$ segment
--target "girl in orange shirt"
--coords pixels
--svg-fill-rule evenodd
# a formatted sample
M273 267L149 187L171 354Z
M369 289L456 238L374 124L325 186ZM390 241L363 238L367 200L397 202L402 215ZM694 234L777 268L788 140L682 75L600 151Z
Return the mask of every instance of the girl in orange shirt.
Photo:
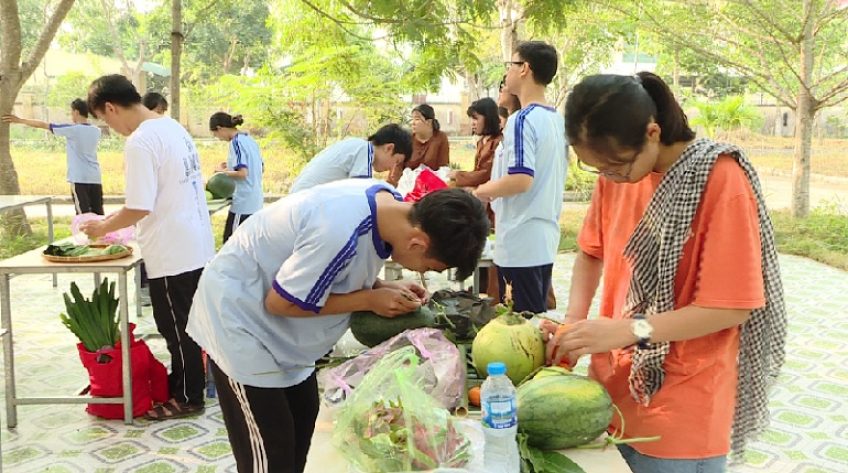
M578 241L580 250L574 266L565 324L543 324L551 363L574 363L581 355L592 355L589 374L605 386L624 417L613 421L610 430L626 437L661 436L659 441L618 447L634 473L724 472L728 452L741 461L746 443L768 423L767 391L784 361L786 318L772 227L765 207L756 173L740 148L695 137L683 111L666 84L658 76L644 71L636 76L598 75L586 78L574 88L566 104L566 132L581 167L600 176ZM586 316L602 276L603 282L599 317L590 320Z

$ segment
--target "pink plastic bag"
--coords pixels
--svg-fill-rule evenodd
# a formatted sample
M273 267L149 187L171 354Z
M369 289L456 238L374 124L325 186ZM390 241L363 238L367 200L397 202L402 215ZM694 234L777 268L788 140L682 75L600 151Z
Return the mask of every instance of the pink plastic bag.
M376 363L387 354L406 346L413 346L423 360L418 368L423 384L422 388L444 407L450 409L457 407L465 395L465 362L456 346L445 337L440 330L431 328L422 328L403 332L334 368L321 370L318 375L319 383L324 387L323 400L330 405L335 405L344 401Z
M77 215L72 219L71 228L71 232L75 243L79 245L93 243L87 235L79 229L83 223L91 221L101 221L108 217L92 213L86 213ZM134 227L130 226L107 234L97 240L97 243L106 244L119 244L123 245L128 243L133 240L135 236Z

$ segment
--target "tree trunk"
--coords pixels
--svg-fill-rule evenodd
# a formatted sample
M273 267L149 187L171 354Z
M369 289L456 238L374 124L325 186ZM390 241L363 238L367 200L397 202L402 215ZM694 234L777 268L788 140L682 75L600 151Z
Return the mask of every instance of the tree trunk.
M500 39L503 59L506 61L510 60L518 41L518 34L517 30L520 19L519 5L511 0L498 0L498 6L500 17L500 24L501 28Z
M477 75L469 72L465 70L465 76L469 97L472 102L480 99L483 95L482 84Z
M805 20L800 47L800 82L797 99L794 156L792 176L793 180L792 213L794 217L806 217L809 213L810 202L809 193L811 145L816 106L815 100L809 89L813 75L815 37L813 31L814 24L811 12L812 0L804 0L804 16Z
M172 22L171 45L171 71L170 86L171 104L170 102L171 117L178 121L180 120L180 93L181 63L182 47L184 38L183 34L182 15L182 7L181 0L172 0Z
M32 74L45 55L59 27L73 5L74 0L61 0L55 7L39 35L38 39L30 51L26 61L22 62L22 52L21 29L17 0L0 0L0 114L8 114L12 112L17 96L24 83ZM20 195L20 188L18 178L10 152L10 130L8 124L0 123L0 194ZM32 234L23 211L8 212L1 223L6 237Z

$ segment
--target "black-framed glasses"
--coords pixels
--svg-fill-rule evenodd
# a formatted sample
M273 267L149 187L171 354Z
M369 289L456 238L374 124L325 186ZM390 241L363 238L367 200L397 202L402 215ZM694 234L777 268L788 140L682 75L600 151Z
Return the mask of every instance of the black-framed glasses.
M504 63L505 67L509 68L512 65L521 65L526 63L526 61L504 61Z

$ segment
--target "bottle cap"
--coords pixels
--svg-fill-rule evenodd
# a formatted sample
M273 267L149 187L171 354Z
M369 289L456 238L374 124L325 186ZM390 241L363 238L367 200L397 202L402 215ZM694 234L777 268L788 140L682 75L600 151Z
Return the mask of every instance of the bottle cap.
M487 371L489 375L502 375L506 373L506 365L502 362L492 362L487 365Z

